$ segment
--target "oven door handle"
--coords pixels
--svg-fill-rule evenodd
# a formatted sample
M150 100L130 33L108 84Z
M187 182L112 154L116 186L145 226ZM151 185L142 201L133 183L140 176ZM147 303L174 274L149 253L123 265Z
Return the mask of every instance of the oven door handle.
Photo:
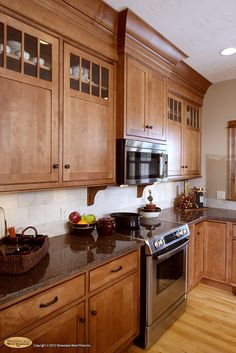
M180 250L185 247L186 247L186 246L189 242L190 241L187 237L188 240L185 243L180 245L179 247L175 248L172 250L165 253L165 254L154 256L154 257L159 261L157 262L162 261L170 257L175 254Z

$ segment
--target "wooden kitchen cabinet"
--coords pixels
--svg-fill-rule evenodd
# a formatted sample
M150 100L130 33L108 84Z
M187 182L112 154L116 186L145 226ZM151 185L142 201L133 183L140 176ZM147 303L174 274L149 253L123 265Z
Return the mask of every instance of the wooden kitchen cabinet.
M203 248L204 226L204 222L195 225L191 225L190 228L191 235L190 236L189 252L188 265L188 291L189 291L198 283L199 283L202 278L203 274Z
M6 352L14 350L3 346L3 340L11 336L18 337L26 337L32 340L34 345L46 344L48 353L57 351L56 344L78 344L90 346L89 351L87 347L64 348L58 347L58 351L66 352L70 351L79 352L103 353L120 351L122 347L131 342L138 335L139 323L139 287L140 283L139 256L139 249L99 266L91 269L85 273L37 294L19 302L0 310L0 348L4 347ZM43 347L32 346L25 348L25 352L41 352Z
M221 222L206 221L204 228L204 240L203 238L204 246L204 251L203 274L204 278L205 278L225 283L227 282L227 247L227 240L228 236L227 227L227 223Z
M201 171L200 168L201 157L200 153L201 135L200 128L201 124L200 113L200 108L170 93L168 96L168 173L169 177L182 177L186 178L200 176Z
M161 142L166 142L167 136L166 105L166 101L167 87L166 82L167 80L165 76L152 68L148 68L147 64L139 62L134 58L127 56L127 84L126 107L127 111L126 118L126 137L139 137L154 140Z
M127 80L126 103L126 131L125 133L126 137L138 137L165 142L167 137L166 109L167 81L166 77L157 71L148 67L145 63L138 60L130 56L127 56L127 70L126 74Z
M63 147L63 181L75 181L79 184L84 185L97 184L109 184L114 182L115 167L114 162L115 135L114 102L114 67L111 65L66 43L64 45L64 86L65 90L64 99Z
M57 166L59 162L58 147L58 70L59 40L54 37L0 13L0 41L3 45L4 50L0 52L0 84L1 88L0 99L1 112L0 127L0 147L1 151L0 158L0 191L15 189L17 183L19 188L24 188L24 185L34 183L51 183L59 180L59 176Z
M89 341L91 345L90 352L93 353L98 353L113 352L133 337L134 338L137 334L138 312L138 283L136 274L132 274L114 285L104 290L89 299L89 305Z
M48 320L44 323L28 331L24 331L24 336L32 340L33 344L27 348L24 348L24 352L29 353L40 352L44 349L49 353L53 353L57 351L64 352L86 352L85 347L86 343L85 328L85 307L84 302L79 304ZM5 352L12 352L16 350L5 347ZM74 349L71 345L77 345ZM80 343L82 347L77 347ZM71 347L66 347L67 344Z

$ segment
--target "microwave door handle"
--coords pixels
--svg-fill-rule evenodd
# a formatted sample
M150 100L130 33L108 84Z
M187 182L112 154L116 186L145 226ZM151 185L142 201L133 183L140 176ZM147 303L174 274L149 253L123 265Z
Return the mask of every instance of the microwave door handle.
M164 154L161 154L159 160L159 169L158 173L159 172L158 174L159 178L163 178L164 176Z
M179 251L185 247L186 247L190 240L187 238L188 240L183 244L178 247L173 249L173 250L166 252L166 253L159 256L157 254L156 258L158 261L159 262L164 260L175 254Z

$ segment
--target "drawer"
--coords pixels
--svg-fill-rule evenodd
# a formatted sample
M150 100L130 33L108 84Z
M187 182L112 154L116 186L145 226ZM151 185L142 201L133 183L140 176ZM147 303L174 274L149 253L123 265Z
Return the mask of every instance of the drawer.
M85 295L85 275L77 277L38 294L0 311L0 339L4 338L31 324L62 307Z
M89 276L89 290L90 292L113 280L120 277L125 274L138 268L138 252L134 252L132 253L122 257L102 266L90 271Z

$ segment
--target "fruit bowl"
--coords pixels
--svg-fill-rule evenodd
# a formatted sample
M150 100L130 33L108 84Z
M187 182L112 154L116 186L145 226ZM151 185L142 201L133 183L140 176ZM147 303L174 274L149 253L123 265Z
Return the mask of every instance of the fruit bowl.
M79 224L73 223L69 221L69 224L72 230L72 232L78 235L84 235L92 233L95 227L96 223L96 222L85 224Z

